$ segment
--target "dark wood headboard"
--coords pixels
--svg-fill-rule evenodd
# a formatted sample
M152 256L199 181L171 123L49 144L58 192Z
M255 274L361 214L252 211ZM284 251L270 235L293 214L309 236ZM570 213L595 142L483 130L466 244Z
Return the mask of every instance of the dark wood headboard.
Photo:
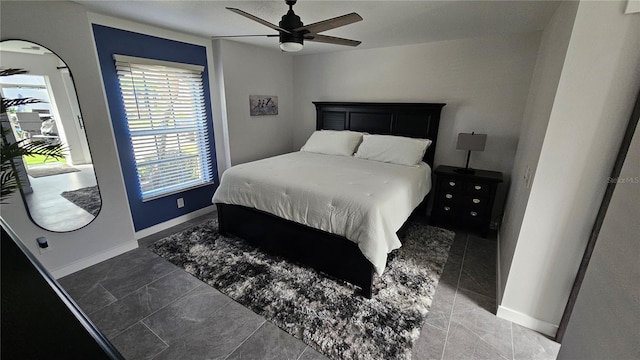
M374 134L395 135L408 137L429 139L433 142L426 151L424 161L433 167L441 109L447 104L441 103L370 103L348 102L313 102L316 107L317 117L316 130L348 130L364 132Z

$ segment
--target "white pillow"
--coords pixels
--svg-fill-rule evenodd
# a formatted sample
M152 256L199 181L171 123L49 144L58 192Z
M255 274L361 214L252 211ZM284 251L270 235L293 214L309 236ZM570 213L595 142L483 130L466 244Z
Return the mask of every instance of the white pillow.
M387 135L364 135L363 140L354 156L360 158L403 165L414 166L420 163L423 159L426 149L433 142L430 140Z
M362 141L363 134L359 132L347 131L325 130L315 131L309 138L305 144L301 149L301 151L333 155L352 156L359 143Z

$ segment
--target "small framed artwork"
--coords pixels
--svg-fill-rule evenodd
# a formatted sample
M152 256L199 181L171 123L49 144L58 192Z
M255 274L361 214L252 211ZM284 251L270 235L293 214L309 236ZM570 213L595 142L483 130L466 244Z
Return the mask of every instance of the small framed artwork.
M278 100L277 96L254 95L250 95L250 116L271 115L278 115Z

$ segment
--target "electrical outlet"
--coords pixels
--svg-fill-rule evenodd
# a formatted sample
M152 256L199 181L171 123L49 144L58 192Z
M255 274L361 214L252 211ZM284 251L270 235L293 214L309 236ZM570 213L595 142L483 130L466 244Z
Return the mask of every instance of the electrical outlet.
M182 198L178 198L177 201L177 207L179 208L183 208L184 206L184 199Z

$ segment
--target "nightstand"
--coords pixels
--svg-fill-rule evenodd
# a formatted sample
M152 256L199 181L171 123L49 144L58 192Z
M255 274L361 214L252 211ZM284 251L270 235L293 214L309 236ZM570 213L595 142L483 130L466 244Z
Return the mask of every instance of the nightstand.
M459 227L476 231L485 238L489 230L497 186L502 182L502 173L493 171L477 170L472 174L467 174L455 172L456 167L440 165L435 170L435 180L434 201L431 218L434 225L438 225Z

